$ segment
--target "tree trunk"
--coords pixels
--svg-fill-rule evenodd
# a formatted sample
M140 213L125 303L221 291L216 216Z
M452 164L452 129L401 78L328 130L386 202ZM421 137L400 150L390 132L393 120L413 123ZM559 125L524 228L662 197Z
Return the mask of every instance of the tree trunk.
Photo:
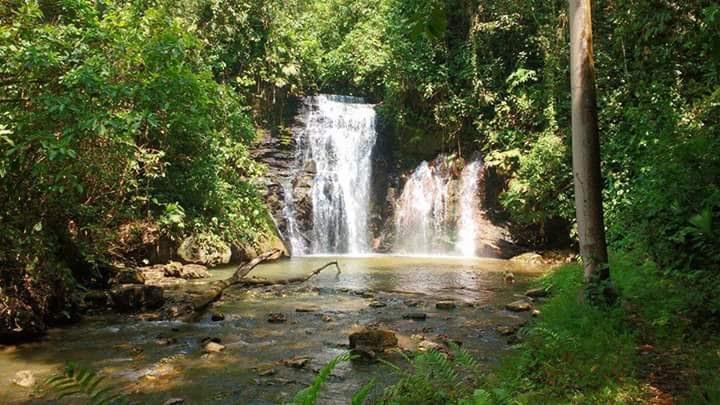
M597 111L592 39L591 0L570 0L570 25L571 47L570 63L572 106L572 150L576 211L580 252L583 260L585 281L588 287L589 299L601 298L597 293L610 299L609 273L607 249L605 237L602 201L602 183L600 161L600 146Z

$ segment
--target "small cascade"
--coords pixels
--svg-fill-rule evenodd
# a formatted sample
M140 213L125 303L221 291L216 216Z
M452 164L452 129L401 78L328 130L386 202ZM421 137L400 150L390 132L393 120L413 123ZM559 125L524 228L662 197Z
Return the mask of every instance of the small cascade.
M320 95L306 99L307 113L303 118L304 129L297 132L295 142L297 146L295 168L314 166L314 175L309 191L312 209L311 229L306 233L308 244L298 235L293 206L294 197L292 187L285 187L285 202L283 214L287 221L286 239L291 243L294 254L369 253L370 237L368 226L370 195L371 155L376 139L375 121L376 117L374 106L363 102L361 98L327 95Z
M290 246L291 253L294 255L304 255L307 251L307 244L302 236L297 223L295 204L293 198L292 182L289 179L282 183L283 193L284 198L283 203L282 213L286 221L286 239Z
M415 169L406 182L397 203L395 211L395 237L394 252L406 254L459 254L465 256L474 256L476 251L475 242L478 232L477 218L480 211L480 200L478 194L478 185L483 167L481 161L477 160L465 165L458 181L457 171L452 161L441 155L431 163L423 162Z
M483 167L481 160L477 160L466 165L461 174L461 183L459 196L460 212L458 223L458 238L456 244L456 249L461 255L469 257L475 256L476 250L476 240L478 229L477 219L480 207L480 201L478 193L478 185Z
M396 239L394 251L402 253L437 253L443 251L442 244L446 229L448 217L450 179L446 171L435 165L432 166L424 160L416 169L408 179L399 198L395 214Z

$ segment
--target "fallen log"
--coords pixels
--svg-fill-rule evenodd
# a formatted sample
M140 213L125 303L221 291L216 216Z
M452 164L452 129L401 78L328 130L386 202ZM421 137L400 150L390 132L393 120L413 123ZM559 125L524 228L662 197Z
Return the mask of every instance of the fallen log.
M302 283L307 281L321 272L327 268L331 266L335 266L338 276L341 272L341 269L337 261L332 261L327 263L319 268L315 270L307 276L303 277L297 277L285 279L277 280L251 279L247 279L241 280L239 284L250 286L260 286L283 285Z
M192 298L192 306L195 313L201 312L214 302L221 298L224 291L231 286L235 285L248 286L259 286L284 285L302 283L307 281L329 267L335 266L338 275L342 272L337 261L329 262L314 271L307 276L272 281L268 280L263 280L249 279L245 278L256 266L265 261L279 258L283 253L281 250L275 249L261 255L249 262L239 266L232 276L224 280L217 281L210 284L207 290Z
M215 281L209 285L208 289L201 294L193 298L192 302L193 310L197 312L205 309L212 303L218 300L226 289L231 286L242 282L243 278L258 265L263 262L276 259L282 256L283 252L279 249L274 249L260 255L252 260L239 266L235 271L232 276L224 280Z

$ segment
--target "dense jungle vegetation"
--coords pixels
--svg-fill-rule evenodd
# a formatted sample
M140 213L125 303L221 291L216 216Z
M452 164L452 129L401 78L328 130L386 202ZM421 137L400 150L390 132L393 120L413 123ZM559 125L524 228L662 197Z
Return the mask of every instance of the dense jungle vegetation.
M0 299L47 313L48 322L71 316L72 290L97 279L110 261L132 259L134 250L150 239L177 239L200 232L230 242L253 243L270 229L267 214L254 182L263 169L248 154L258 131L277 131L289 97L323 92L363 96L379 105L380 114L393 136L394 152L401 165L412 166L441 152L469 155L479 150L487 164L508 182L499 203L529 246L555 245L575 236L569 124L570 116L568 22L567 1L529 0L5 0L0 9ZM623 273L644 272L674 300L672 310L650 317L654 327L667 329L681 320L696 330L716 330L720 324L720 4L710 0L596 0L593 12L606 223L611 251L623 252ZM524 358L524 371L550 367ZM628 282L624 290L638 292L642 282ZM536 374L523 384L503 390L528 389ZM585 389L563 381L568 392ZM563 374L545 373L548 381ZM556 344L571 344L554 335ZM673 336L680 346L684 337Z

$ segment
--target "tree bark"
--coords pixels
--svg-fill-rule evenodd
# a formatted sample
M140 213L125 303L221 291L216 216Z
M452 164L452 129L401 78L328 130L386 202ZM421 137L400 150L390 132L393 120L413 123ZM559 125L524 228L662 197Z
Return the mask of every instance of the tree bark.
M570 62L572 109L572 152L576 213L580 251L583 261L585 280L589 288L604 285L608 286L610 276L604 226L602 199L602 182L600 162L600 144L598 124L592 38L591 0L570 0ZM607 296L604 286L599 292Z

